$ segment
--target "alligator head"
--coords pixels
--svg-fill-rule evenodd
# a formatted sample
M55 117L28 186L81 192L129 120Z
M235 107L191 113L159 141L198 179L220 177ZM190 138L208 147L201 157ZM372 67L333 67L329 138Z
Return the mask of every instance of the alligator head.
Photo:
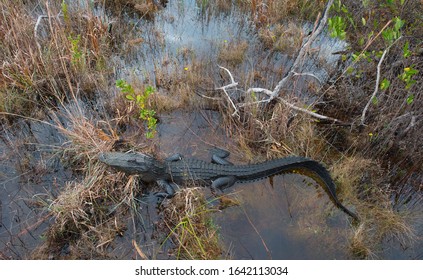
M131 174L135 174L140 175L141 179L146 182L151 182L155 181L159 179L157 175L164 173L164 168L163 164L152 157L148 155L140 153L129 153L109 152L107 153L101 153L98 158L102 162L120 171Z

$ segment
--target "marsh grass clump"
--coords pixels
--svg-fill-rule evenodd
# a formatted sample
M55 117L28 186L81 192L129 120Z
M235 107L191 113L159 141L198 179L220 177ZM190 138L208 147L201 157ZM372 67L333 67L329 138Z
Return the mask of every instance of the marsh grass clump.
M134 14L148 20L152 20L157 12L163 7L167 4L168 0L162 0L158 1L152 0L105 0L104 3L106 8L114 14L116 14L119 16L120 13L125 12L130 15Z
M33 253L33 258L48 259L101 259L114 257L112 245L116 237L123 235L126 229L127 219L134 213L137 204L136 199L142 189L136 176L127 176L122 173L110 172L107 166L97 160L98 156L101 152L111 151L116 148L117 130L112 123L103 121L96 123L85 116L83 110L78 107L74 111L68 110L64 112L67 122L61 123L58 118L56 127L67 140L56 152L63 154L62 161L74 171L75 180L66 183L57 196L51 196L40 202L44 210L51 218L52 222L44 237L46 241Z
M265 0L239 0L234 3L243 10L250 13L253 20L257 27L263 27L292 18L303 20L314 21L319 11L321 11L325 5L324 1L302 0L273 0L269 1Z
M117 236L122 236L126 229L126 220L130 211L133 198L138 186L133 178L128 179L125 188L115 187L125 180L123 174L109 174L103 165L96 163L86 172L90 172L79 182L71 182L66 185L64 190L55 198L45 202L49 214L52 218L53 222L44 237L46 241L33 254L33 258L42 259L86 259L113 258L113 254L110 246Z
M203 98L201 98L196 94L200 92L205 95L214 89L214 84L211 76L213 76L210 69L210 63L205 59L197 59L194 57L181 63L175 62L169 70L166 66L157 67L155 73L155 78L157 89L157 94L152 95L152 102L159 113L167 112L179 109L188 108L198 108L203 106L211 105Z
M205 198L199 188L186 188L177 193L170 203L165 204L162 211L163 217L163 222L169 233L165 241L169 238L176 245L173 254L176 259L201 259L208 260L221 258L222 252L222 248L219 239L219 231L217 225L214 224L211 214L216 211Z
M306 116L297 114L289 108L282 104L278 103L272 104L254 105L242 108L240 118L226 117L225 122L228 133L234 133L236 138L247 154L260 154L267 158L281 157L291 155L299 155L307 157L316 158L325 150L325 139L323 139L321 133L315 128L315 124L313 120ZM221 109L223 115L227 114L227 107L222 105ZM255 101L255 96L245 99L245 102Z
M240 41L242 42L224 42L222 46L218 55L218 60L233 67L237 66L242 63L243 63L245 56L246 53L248 49L248 42L244 41Z
M392 191L387 187L382 188L381 186L388 183L387 178L383 179L384 170L375 161L358 157L351 157L343 160L334 165L332 173L338 185L340 197L354 205L360 218L360 224L354 230L353 237L350 244L351 253L358 258L376 258L380 252L380 245L384 240L394 238L402 244L411 244L417 239L412 225L413 219L413 209L398 211L392 203Z
M303 29L292 22L288 22L290 23L282 24L278 23L270 27L264 28L259 29L258 35L263 44L265 48L273 51L277 51L292 56L297 53L301 45L304 35Z
M106 61L112 46L108 30L108 23L93 15L90 7L70 9L67 4L41 3L37 6L41 14L38 19L34 19L30 9L21 2L0 1L0 7L2 11L0 25L0 59L4 62L0 66L0 101L0 110L23 115L32 115L45 105L54 106L60 102L69 99L71 95L83 94L88 97L106 88L109 71Z

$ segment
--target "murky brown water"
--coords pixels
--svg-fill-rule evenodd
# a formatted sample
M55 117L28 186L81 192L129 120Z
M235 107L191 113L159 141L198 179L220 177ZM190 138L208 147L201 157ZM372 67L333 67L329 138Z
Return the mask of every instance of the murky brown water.
M351 233L348 216L335 207L321 187L308 177L295 174L275 176L272 184L267 180L246 184L238 184L224 192L242 203L238 206L233 206L215 214L216 223L220 228L221 239L229 250L229 257L236 259L342 259L349 258L348 244ZM43 242L43 234L49 225L50 219L35 202L39 196L55 196L66 182L75 179L70 171L63 168L57 158L53 157L52 147L62 143L61 136L51 127L34 122L18 122L12 127L2 126L0 140L0 258L26 259L32 251ZM274 84L281 76L279 69L293 62L284 54L273 54L265 58L255 55L257 39L246 15L235 9L225 13L203 14L194 0L172 1L152 22L136 21L142 35L152 41L135 49L126 57L114 58L121 63L116 72L116 78L123 78L132 73L149 76L154 75L153 62L160 63L166 56L182 62L180 50L186 48L193 50L197 57L210 59L211 64L217 64L217 48L226 40L246 39L249 43L248 58L242 67L254 67L262 70L267 84ZM246 163L223 129L218 112L204 110L189 112L180 110L160 116L161 122L158 128L159 153L169 155L179 152L188 157L196 157L206 160L210 158L209 150L215 146L234 151L230 159L235 163ZM148 203L148 199L140 202L140 210L135 219L128 220L128 228L124 236L115 239L114 254L119 259L136 258L136 253L132 245L132 239L143 246L146 253L154 256L160 246L154 226L158 217L154 202ZM394 241L387 240L384 246L382 258L422 258L423 246L420 242L415 248L404 248ZM331 47L321 49L329 65L334 58L325 54L343 47L339 44L323 37L318 44ZM162 34L158 37L147 36L157 30ZM320 75L323 81L329 77L324 70ZM423 226L417 225L419 234L423 235ZM166 253L155 257L167 258ZM316 66L311 61L308 69Z

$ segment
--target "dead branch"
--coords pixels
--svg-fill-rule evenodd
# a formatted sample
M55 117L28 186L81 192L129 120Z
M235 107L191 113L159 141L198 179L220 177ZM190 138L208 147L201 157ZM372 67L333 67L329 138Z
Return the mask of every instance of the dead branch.
M49 19L49 15L39 15L35 24L34 29L34 37L38 48L41 53L41 46L38 40L39 40L38 33L38 28L40 24L43 19ZM55 16L57 20L62 16L62 11Z
M381 67L383 61L391 46L395 44L397 41L401 39L401 35L400 37L384 50L384 51L377 66L377 75L375 84L375 88L370 98L367 103L362 112L360 125L363 126L365 121L365 117L368 109L372 101L375 98L378 91L380 81L380 77Z
M335 118L334 118L316 113L307 109L299 107L290 103L287 101L279 97L276 97L278 100L284 104L292 109L305 113L314 117L318 119L329 121L335 123L342 125L349 125L349 124Z
M234 80L233 76L230 71L226 68L219 65L218 66L219 68L225 70L228 74L230 78L230 84L217 88L215 89L217 90L221 90L224 92L228 99L234 110L234 111L232 114L232 116L238 115L238 109L230 97L227 91L227 89L234 88L239 84Z
M329 10L333 3L333 0L329 0L326 6L323 16L319 22L315 24L314 29L312 33L307 40L304 41L294 62L286 75L276 86L273 91L265 88L249 88L246 92L247 94L256 93L263 93L270 97L269 98L259 101L248 103L242 103L237 106L242 107L268 102L276 98L285 105L293 109L310 115L319 119L331 121L336 123L345 124L340 120L319 114L316 113L304 108L299 107L290 103L284 99L278 96L281 89L285 87L288 80L294 76L303 75L311 76L318 80L321 84L321 80L317 76L312 73L297 73L298 69L304 60L312 43L323 30L327 21ZM217 90L223 90L235 111L232 115L238 114L238 110L236 106L230 98L226 90L237 86L239 84L234 80L233 76L229 70L220 66L219 67L227 72L232 83L216 89Z
M298 73L294 71L291 72L293 72L293 76L310 76L314 78L321 84L323 84L323 83L320 78L318 78L315 74L306 72L307 73Z
M367 111L372 101L375 98L378 91L380 79L380 69L383 61L389 49L388 47L387 49L385 49L383 53L377 66L377 75L375 84L375 88L370 98L367 103L362 112L361 119L361 125L364 125L365 117Z
M316 38L323 30L326 24L328 16L329 10L333 3L333 0L329 0L326 6L323 16L317 26L313 31L309 38L305 40L301 47L299 52L294 62L286 76L277 84L272 93L269 101L277 97L282 88L284 88L287 82L294 74L297 69L304 60L307 54L307 52L312 43Z

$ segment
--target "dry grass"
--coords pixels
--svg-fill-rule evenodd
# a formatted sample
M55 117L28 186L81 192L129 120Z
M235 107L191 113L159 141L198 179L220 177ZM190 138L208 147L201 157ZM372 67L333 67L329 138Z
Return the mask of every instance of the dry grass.
M302 42L304 36L302 28L292 22L285 24L281 24L277 23L271 28L263 28L258 31L258 35L265 48L284 53L292 56L297 53L301 46Z
M0 66L0 101L0 110L25 115L32 115L46 103L53 106L61 101L68 100L71 94L76 95L82 94L89 96L107 87L108 71L105 57L109 56L112 42L108 32L108 23L93 15L89 9L63 11L60 5L40 3L39 9L45 17L39 19L39 24L37 25L29 6L25 6L20 2L10 6L10 1L0 1L1 16L0 35L0 58L3 62Z
M66 111L65 116L68 120L66 128L60 121L55 126L68 140L59 151L63 153L63 160L73 168L75 175L79 173L81 178L67 183L57 197L51 197L43 202L45 209L54 221L45 235L46 243L36 250L32 257L39 259L51 258L56 259L72 259L111 258L110 246L116 236L122 236L124 232L129 213L135 204L135 196L141 191L136 177L126 177L121 173L115 174L108 171L106 166L98 161L97 157L99 153L113 149L116 139L116 131L109 122L106 126L109 130L104 129L104 125L96 126L82 114L82 109L78 107L75 112Z
M98 163L90 168L89 173L81 182L74 182L68 183L58 197L49 202L47 209L54 219L53 223L45 234L46 242L34 252L33 258L42 259L87 259L112 258L110 246L117 236L122 236L126 230L126 221L134 199L134 195L139 187L134 178L125 179L123 175L109 174L103 165ZM127 181L125 188L116 187L123 181Z
M240 41L242 42L224 42L222 46L218 55L218 60L222 63L230 65L231 67L235 67L242 63L244 60L246 52L248 49L248 42L244 41Z
M354 234L350 244L350 248L354 257L361 258L376 258L379 252L381 243L387 239L394 238L402 244L411 244L417 240L417 237L412 226L414 215L412 209L408 210L396 211L391 201L391 190L386 187L382 187L385 182L381 180L388 180L382 176L386 173L375 161L356 157L351 157L343 160L334 165L332 174L338 184L338 188L341 199L350 203L355 207L360 219L360 223L354 230Z
M125 12L130 14L134 13L143 18L149 20L154 19L155 14L161 9L160 5L156 5L153 0L105 0L104 3L107 9L118 16L122 16L119 13ZM162 0L160 1L155 1L161 3L163 6L167 1Z
M319 11L323 9L325 3L324 1L302 0L240 0L235 3L244 10L251 13L255 23L259 27L263 27L292 18L314 21Z
M219 240L218 228L212 221L211 213L215 211L205 199L203 194L196 188L186 188L178 192L171 202L166 203L162 211L163 215L163 222L165 228L170 232L167 238L171 239L176 245L174 252L175 259L201 259L208 260L221 258L223 252Z
M235 135L246 154L263 154L267 158L281 157L294 154L318 159L325 150L325 141L315 128L315 124L311 119L306 116L297 114L289 108L282 104L278 103L277 104L266 106L250 106L246 107L241 111L242 115L240 119L229 117L225 119L228 131L234 131ZM227 109L225 106L222 110L222 114L227 114ZM254 101L246 99L245 102Z

